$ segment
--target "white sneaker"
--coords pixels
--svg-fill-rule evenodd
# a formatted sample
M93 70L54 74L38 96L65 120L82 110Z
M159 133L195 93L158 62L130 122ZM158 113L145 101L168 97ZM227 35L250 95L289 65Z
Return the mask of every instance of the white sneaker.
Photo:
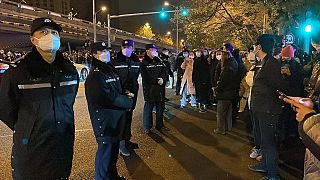
M250 158L255 159L259 156L261 155L261 150L260 149L256 149L255 146L251 151L251 152L250 156L249 154Z

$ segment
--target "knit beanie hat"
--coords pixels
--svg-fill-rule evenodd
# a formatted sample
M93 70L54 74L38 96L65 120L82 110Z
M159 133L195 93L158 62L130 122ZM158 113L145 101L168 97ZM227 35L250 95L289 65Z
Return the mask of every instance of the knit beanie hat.
M292 46L290 45L286 46L286 47L282 49L281 54L282 58L283 57L293 58L294 56L294 50Z

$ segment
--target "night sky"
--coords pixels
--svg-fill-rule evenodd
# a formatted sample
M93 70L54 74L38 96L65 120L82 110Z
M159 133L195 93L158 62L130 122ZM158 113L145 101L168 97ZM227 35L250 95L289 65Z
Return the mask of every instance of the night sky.
M157 34L161 33L162 35L166 33L168 31L173 31L174 25L169 23L169 18L173 16L173 14L170 14L166 20L164 20L160 19L159 15L151 15L147 16L131 17L123 18L119 19L119 25L121 29L131 32L136 32L137 28L139 27L147 22L149 22L149 23L153 29L153 31ZM131 13L143 12L158 11L163 7L164 0L118 0L119 2L119 12L120 14ZM102 6L102 4L108 4L108 0L96 0L96 4L97 8ZM98 19L102 22L106 21L106 16L107 15L99 13ZM178 0L170 0L172 1L168 1L173 4L177 4ZM170 8L169 6L168 11ZM112 22L114 21L113 19Z

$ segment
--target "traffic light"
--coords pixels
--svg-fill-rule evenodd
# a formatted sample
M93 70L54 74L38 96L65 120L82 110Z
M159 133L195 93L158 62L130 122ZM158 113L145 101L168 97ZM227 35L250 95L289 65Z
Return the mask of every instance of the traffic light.
M160 12L160 18L165 19L167 17L167 13L163 8Z
M313 25L309 24L305 26L305 32L310 33L312 32L312 26Z
M181 15L183 16L187 16L189 12L186 8L183 8L181 11Z

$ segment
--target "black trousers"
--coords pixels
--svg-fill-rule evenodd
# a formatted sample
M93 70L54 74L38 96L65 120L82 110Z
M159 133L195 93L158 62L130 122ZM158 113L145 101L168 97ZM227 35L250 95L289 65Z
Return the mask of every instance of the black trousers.
M118 179L119 175L118 174L116 165L118 157L119 151L119 142L114 142L116 143L111 142L107 142L101 143L102 142L98 143L98 149L96 153L95 166L95 180L114 180Z
M254 110L252 111L255 122L258 122L260 131L261 146L260 146L262 153L262 158L261 165L267 168L268 174L269 175L273 176L274 175L279 175L279 169L278 165L279 157L277 147L278 126L279 116L281 116L277 114L273 114L262 112L258 112Z
M177 76L176 89L176 95L179 95L180 93L181 86L182 80L179 76Z
M127 111L125 117L126 118L125 121L125 125L122 137L122 140L130 140L130 139L132 136L131 128L132 124L133 111Z

